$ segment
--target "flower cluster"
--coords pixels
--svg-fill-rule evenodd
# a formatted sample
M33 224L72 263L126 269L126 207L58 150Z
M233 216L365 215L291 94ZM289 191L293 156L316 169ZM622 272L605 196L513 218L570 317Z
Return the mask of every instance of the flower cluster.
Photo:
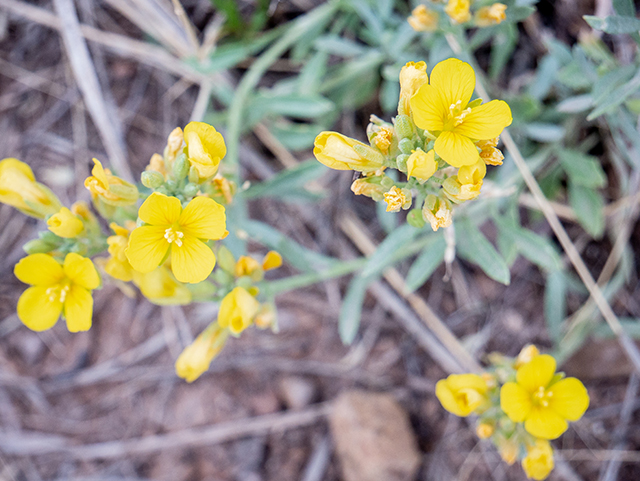
M355 170L362 175L352 183L351 190L358 195L366 195L376 201L385 200L388 211L408 210L413 204L422 205L408 214L408 222L418 228L429 222L434 231L441 227L448 227L452 222L452 205L475 199L479 194L486 172L486 165L500 165L504 157L497 147L499 135L512 121L510 108L504 101L494 100L483 104L481 99L471 100L475 86L475 73L470 64L452 58L439 63L433 68L430 80L425 62L407 63L400 72L400 95L397 115L390 124L372 115L367 131L369 145L335 132L322 132L315 138L314 151L315 158L328 167L339 170ZM406 181L393 180L398 176L385 173L387 168L396 169L406 176Z
M148 300L159 305L182 305L205 300L220 301L220 313L214 327L208 328L194 345L207 344L206 357L210 360L221 349L228 334L236 336L252 323L262 328L275 326L275 311L270 303L258 300L259 291L253 284L262 280L265 271L281 266L282 258L275 252L269 252L261 264L247 255L236 259L226 247L213 243L227 236L225 206L232 202L236 189L235 183L221 172L221 161L226 153L224 138L211 126L201 122L191 122L184 129L176 128L169 136L163 154L154 154L142 175L140 188L114 174L95 158L91 174L83 183L90 193L93 207L83 201L66 208L48 188L37 182L30 166L12 157L0 161L0 202L13 206L26 214L46 221L47 229L23 246L28 255L15 266L15 276L30 286L20 297L17 307L18 318L30 329L40 331L51 328L62 315L70 332L86 331L91 327L93 306L92 291L100 287L103 281L115 283L127 296L136 294L129 284L135 285ZM203 353L191 345L179 359L178 366L192 366L195 352ZM192 367L177 368L182 377L195 380ZM94 211L109 223L111 234L105 234ZM108 257L99 256L106 251Z
M589 406L589 396L582 382L575 378L566 378L563 373L556 373L556 361L552 356L539 353L535 346L527 345L515 360L496 354L490 356L492 367L481 375L471 374L452 375L436 384L436 395L445 409L458 416L478 415L477 434L481 439L492 439L505 463L512 464L519 459L528 478L538 480L544 480L554 467L553 450L549 441L558 438L568 429L568 421L578 421Z
M451 0L445 1L446 5L442 6L440 2L434 0L427 5L421 4L414 8L410 16L407 20L413 29L418 32L431 31L435 31L439 25L440 13L444 13L452 24L469 24L474 27L486 27L499 24L506 19L506 15L507 5L500 3L494 3L490 5L485 5L477 8L472 15L471 6L472 0Z

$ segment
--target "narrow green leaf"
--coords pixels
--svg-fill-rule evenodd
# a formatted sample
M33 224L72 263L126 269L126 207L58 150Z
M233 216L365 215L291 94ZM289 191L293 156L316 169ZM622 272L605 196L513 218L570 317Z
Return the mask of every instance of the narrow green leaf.
M343 344L350 345L356 337L361 320L362 308L368 286L374 279L357 275L352 279L342 303L339 318L339 334Z
M564 138L565 130L562 126L546 123L530 123L524 126L524 134L531 139L541 142L556 142Z
M298 188L322 175L327 170L324 166L314 159L309 159L292 168L281 171L273 177L263 182L254 184L240 194L249 199L264 197L273 197L278 198L288 189Z
M320 36L314 41L314 46L318 51L342 57L355 57L363 54L368 49L362 44L354 41L334 34Z
M369 258L366 265L363 269L362 276L370 276L379 273L393 263L395 254L410 244L420 231L420 230L413 227L408 224L404 224L388 236L379 245L375 252Z
M477 265L491 278L507 286L510 282L510 273L507 265L505 261L481 232L480 230L467 219L463 219L455 224L456 229L457 253L465 259Z
M584 154L576 150L560 149L557 154L563 168L569 176L572 182L586 187L595 188L600 188L605 186L607 182L605 173L600 164L599 160L595 157Z
M570 97L562 101L558 104L556 108L558 112L567 113L577 113L582 112L587 110L593 106L593 98L590 93L581 95Z
M446 248L446 242L443 235L439 233L435 233L431 236L432 243L428 244L413 263L406 277L406 287L409 292L413 292L425 283L437 268L443 261Z
M505 21L515 23L520 22L526 19L532 14L536 12L536 8L532 6L526 6L522 5L520 6L511 6L506 10L507 17Z
M550 272L547 276L546 281L544 297L544 307L545 317L550 336L556 343L562 338L562 321L566 318L567 310L566 304L567 286L563 273L559 270Z
M517 27L512 23L508 23L504 22L497 28L498 32L495 35L491 52L491 61L489 70L489 74L492 79L497 78L510 58L517 44L518 32Z
M518 229L514 231L514 239L519 252L525 258L543 268L549 271L558 270L562 268L562 263L561 258L557 250L551 242L545 238L537 234L526 229Z
M605 225L603 209L604 207L604 201L600 193L593 189L577 184L573 182L569 182L569 201L576 214L581 225L592 237L597 239L601 237L604 231Z
M585 15L583 17L588 24L595 29L611 34L626 34L637 33L640 29L640 20L634 17L612 15L605 18L601 18L593 16Z
M612 110L622 104L626 99L637 91L640 87L640 72L638 72L631 80L613 91L600 100L596 102L597 107L587 118L587 120L592 120L603 114Z
M633 0L613 0L613 6L617 14L623 16L635 17L636 13L635 10L635 6Z
M284 146L293 151L299 151L307 149L313 146L315 138L322 129L322 127L316 124L284 122L277 122L270 125L270 129L274 135Z
M280 95L259 94L249 104L248 109L253 119L260 119L269 114L283 115L289 117L305 119L318 117L332 111L335 107L332 101L318 95L302 95L298 94Z

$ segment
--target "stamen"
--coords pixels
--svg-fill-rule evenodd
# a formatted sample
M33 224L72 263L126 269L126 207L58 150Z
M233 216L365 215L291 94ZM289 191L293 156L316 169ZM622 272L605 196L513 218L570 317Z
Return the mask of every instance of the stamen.
M180 240L184 237L184 233L180 231L174 230L172 229L174 228L167 228L165 231L164 238L171 244L173 241L179 247L183 246L182 245L182 240Z
M466 116L471 112L471 108L462 109L462 103L460 99L453 104L450 105L449 110L449 117L452 122L454 127L460 125L463 121Z

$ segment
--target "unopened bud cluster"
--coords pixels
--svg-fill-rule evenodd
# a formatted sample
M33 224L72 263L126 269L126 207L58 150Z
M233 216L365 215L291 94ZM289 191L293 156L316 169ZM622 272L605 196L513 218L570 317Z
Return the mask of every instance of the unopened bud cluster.
M436 0L432 0L426 4L421 4L414 8L407 20L411 27L418 32L432 32L437 30L440 26L440 19L444 17L452 24L461 24L473 27L486 27L499 24L506 19L506 15L507 5L500 3L494 3L490 5L486 5L475 8L475 12L472 12L472 4L482 2L470 0L448 0L443 3Z

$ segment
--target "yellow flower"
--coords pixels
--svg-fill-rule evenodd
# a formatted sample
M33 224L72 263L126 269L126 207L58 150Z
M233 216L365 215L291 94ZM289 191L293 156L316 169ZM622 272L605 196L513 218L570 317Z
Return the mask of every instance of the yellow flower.
M380 177L375 176L373 177L367 177L358 179L353 182L351 186L351 191L356 195L364 195L370 197L376 201L382 200L384 194L386 190L380 183Z
M13 158L7 158L0 161L0 202L11 206L30 216L42 219L59 211L62 206L57 197L46 187L36 181L32 169L25 163Z
M471 16L469 11L470 7L470 0L449 0L447 5L445 8L445 13L456 23L464 23L470 20Z
M487 400L487 387L485 382L479 375L473 374L452 374L445 379L438 381L436 385L436 396L446 410L460 417L465 417L483 406Z
M494 3L494 5L482 7L476 12L475 21L476 25L480 27L486 27L492 25L499 24L506 19L506 12L507 6L501 3Z
M222 299L218 316L218 324L223 328L228 328L234 334L239 334L245 329L250 326L258 312L260 305L258 301L245 289L241 287L236 287Z
M182 148L184 139L184 135L182 130L180 127L176 127L168 136L166 149L164 153L166 158L169 163L173 162L179 153Z
M476 146L481 149L480 156L485 163L485 164L497 166L498 165L502 165L504 156L500 150L496 148L499 140L499 136L495 138L481 141L475 143Z
M546 479L554 467L553 450L549 442L543 439L536 439L535 445L527 447L527 454L522 461L522 466L525 473L529 479L533 479L539 481Z
M226 205L231 204L235 190L235 184L226 178L219 174L218 174L212 179L213 195L214 198L220 198L220 202Z
M67 208L63 206L60 211L50 217L47 221L47 225L50 231L60 237L67 238L76 238L84 229L84 225L81 219Z
M475 102L468 106L475 87L475 73L470 65L457 59L451 58L437 64L432 71L430 83L422 86L411 99L410 103L415 123L419 127L428 131L437 136L434 147L437 154L449 164L456 167L474 164L480 157L474 141L492 139L498 136L506 126L511 124L512 118L509 106L504 101L494 100L477 106Z
M350 138L336 132L329 132L325 131L320 133L315 140L313 153L317 160L328 167L338 170L354 170L362 172L372 172L381 168L384 161L383 155L379 152L361 142Z
M515 361L514 368L518 369L525 364L529 363L532 359L541 354L536 346L532 344L527 344L529 345L524 346L518 355Z
M132 278L133 282L140 290L144 297L148 299L151 303L162 306L167 305L186 305L190 303L192 299L191 291L183 284L177 281L170 269L163 265L147 273L142 273L132 270Z
M220 328L217 323L213 323L198 336L193 343L185 348L176 361L175 366L176 374L190 383L197 379L201 375L208 370L211 362L223 348L228 337L228 330Z
M495 430L494 426L492 424L486 423L481 423L477 425L476 432L477 436L481 439L487 439L491 437Z
M479 194L483 183L483 179L486 174L486 165L480 158L475 164L467 166L460 167L457 175L450 177L443 182L443 191L448 198L455 202L462 202L476 198Z
M170 256L173 274L179 282L196 283L207 278L212 271L215 264L215 255L203 240L220 239L226 235L225 208L208 197L196 197L183 209L179 199L161 194L156 192L150 195L141 206L138 214L140 219L148 225L136 228L131 234L125 254L134 269L142 273L151 272L163 262L166 257Z
M212 126L202 122L191 122L184 128L184 140L186 144L185 151L190 162L197 170L200 178L209 178L216 174L221 160L226 154L226 147L223 136Z
M501 457L503 461L509 465L513 465L518 458L519 446L513 439L500 439L497 444L498 450Z
M405 210L411 207L412 199L410 193L405 192L405 189L400 189L394 185L389 191L384 194L384 200L387 204L386 212L397 212L401 209Z
M372 132L371 143L377 148L384 154L388 154L390 148L393 143L394 138L394 134L393 129L386 125L376 126L371 128Z
M274 251L269 251L265 256L263 260L262 267L264 271L272 270L278 268L282 265L283 261L282 256L278 252Z
M419 149L412 152L412 153L407 160L407 172L408 176L412 176L424 181L430 178L434 174L437 169L438 164L435 160L435 151L432 149L425 153L425 152Z
M409 62L404 66L403 66L399 75L400 91L398 110L399 114L410 115L411 111L410 99L418 90L421 86L428 83L428 76L426 72L427 64L423 61L418 62Z
M257 328L261 329L274 328L277 326L276 321L276 314L275 310L273 306L269 304L263 304L255 317L254 322Z
M428 9L425 5L421 4L414 8L410 17L406 18L408 22L413 29L418 32L427 31L433 31L437 28L438 22L438 13Z
M106 262L104 268L106 273L116 279L127 282L132 280L134 272L125 254L125 250L128 244L130 230L122 227L114 223L110 223L110 227L116 234L107 238L108 250L110 257Z
M154 153L150 159L149 164L145 167L145 171L154 171L160 173L166 179L168 175L165 165L164 158L160 154Z
M235 266L235 276L238 277L246 276L250 276L258 270L262 270L260 264L253 258L249 256L240 256Z
M22 282L33 285L20 296L17 307L18 317L27 327L35 331L44 331L54 326L61 314L65 317L68 330L72 332L86 331L91 327L93 303L91 291L100 285L100 278L91 260L74 253L68 253L62 265L49 255L40 253L27 256L18 262L14 269L15 276Z
M452 212L450 204L445 200L430 193L425 200L422 210L423 220L430 222L432 228L435 233L440 227L446 228L452 224Z
M110 169L104 169L100 161L94 158L94 166L92 170L92 175L85 180L84 185L91 193L93 199L99 198L105 203L114 206L128 206L136 203L139 196L138 191L135 185L131 184L116 176L112 175Z
M551 355L538 355L517 370L516 382L507 382L501 387L500 398L501 408L513 422L524 422L525 430L534 436L544 439L556 439L568 429L567 421L575 421L581 418L589 404L589 397L586 388L577 378L567 378L558 380L559 376L555 374L556 362Z

